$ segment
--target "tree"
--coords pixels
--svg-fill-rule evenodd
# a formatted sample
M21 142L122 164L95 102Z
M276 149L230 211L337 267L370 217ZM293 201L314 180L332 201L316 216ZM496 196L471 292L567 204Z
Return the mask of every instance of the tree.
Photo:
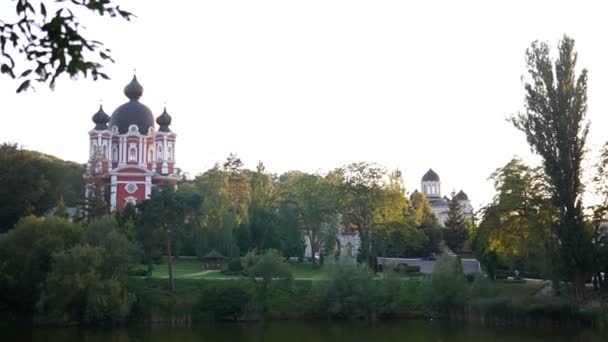
M127 290L125 281L116 276L119 272L114 271L110 274L104 274L103 270L113 270L112 266L105 257L105 253L112 251L105 248L97 247L85 244L54 254L52 271L48 274L45 284L45 289L37 306L47 321L62 323L78 322L93 323L99 323L108 322L112 323L124 321L130 310L131 306L135 301L135 295Z
M433 268L430 281L420 283L422 299L434 313L443 314L449 313L450 310L457 310L462 308L465 304L467 287L465 276L463 272L462 262L459 257L442 254L436 262Z
M251 175L250 184L250 200L248 217L253 247L259 250L272 249L280 248L280 243L278 233L276 229L276 218L275 213L278 203L278 195L276 187L271 175L267 173L262 162L259 162L255 172Z
M449 202L448 216L444 224L445 226L444 237L446 244L452 252L459 254L468 238L468 230L459 200L456 196L453 196Z
M174 286L172 264L172 232L180 227L183 222L183 210L177 198L176 194L175 187L171 185L163 185L154 188L149 199L141 203L140 206L143 216L147 218L146 222L153 227L161 229L165 234L165 250L167 257L169 280L169 290L174 291Z
M69 219L69 215L63 197L60 197L60 199L55 208L54 215L55 216L65 219Z
M289 287L293 278L290 268L277 251L273 249L268 249L262 254L257 254L256 251L251 251L243 257L244 270L243 274L251 278L258 288L258 303L261 307L261 311L264 315L268 309L266 305L270 283L276 280Z
M356 227L361 242L360 247L360 258L370 265L374 264L371 252L371 231L377 222L378 216L376 216L377 211L383 202L383 188L386 175L386 170L379 165L362 162L349 164L335 172L342 175L341 197L343 202L341 211L343 216L344 223Z
M332 192L332 187L324 178L318 175L304 174L293 174L287 185L289 188L287 196L289 203L293 204L299 225L307 238L311 249L312 263L315 268L317 261L316 256L319 251L322 241L321 237L324 225L338 225L335 219L337 212L337 207ZM327 237L335 242L335 233L333 237Z
M42 286L52 267L52 256L75 246L83 241L84 233L82 226L57 217L36 217L30 216L20 220L14 229L5 234L0 235L0 307L16 315L23 315L27 317L33 314L36 309L36 304L40 298Z
M557 242L550 228L555 220L555 210L552 206L546 177L541 168L532 168L524 164L519 159L515 158L502 167L496 170L491 177L494 183L496 194L492 202L483 209L480 223L473 235L473 250L481 261L487 264L499 262L510 267L517 267L521 271L538 271L550 279L554 279L556 269L553 264L554 254L557 247Z
M277 217L279 233L281 241L281 252L284 258L297 257L299 260L303 258L305 250L305 241L301 231L295 206L291 203L285 201L279 205Z
M594 286L602 289L606 287L607 278L601 276L601 271L608 275L608 227L605 223L608 219L608 143L605 143L601 150L599 158L595 166L596 171L593 180L595 194L600 198L600 202L590 208L593 210L592 222L593 262Z
M37 152L21 149L15 144L2 143L0 147L0 233L12 228L19 219L30 214L39 215L45 215L57 204L62 196L67 206L74 206L81 201L83 190L82 174L84 173L84 166L71 162L67 162L54 157Z
M525 112L510 119L516 128L524 132L531 149L542 157L544 170L548 177L551 188L551 197L559 217L555 230L559 240L561 260L565 271L564 276L573 282L575 299L580 302L584 299L585 279L589 269L588 253L590 242L584 231L584 223L581 197L584 189L581 180L581 164L585 154L585 145L589 127L589 123L585 119L587 108L587 70L583 69L577 79L576 74L577 55L574 51L574 40L566 35L558 46L558 58L553 64L548 44L535 41L526 52L528 79L526 83Z
M193 184L202 197L201 214L199 227L195 227L194 237L196 241L195 246L196 254L201 257L210 251L215 249L226 255L233 255L232 251L237 245L233 233L236 229L238 234L247 232L241 232L240 229L242 227L248 230L246 206L247 202L234 202L234 197L230 192L230 183L229 174L221 169L219 165L215 165L213 168L196 177ZM241 196L245 200L249 194L245 193ZM243 246L248 249L249 246Z
M426 237L426 241L423 245L419 252L419 255L424 256L429 256L434 253L439 255L444 237L444 229L440 224L427 197L422 192L416 191L410 197L411 205L406 219L411 222L411 224L423 232Z
M16 92L22 92L31 87L32 81L47 83L53 88L58 77L65 73L73 78L81 74L86 77L90 74L94 80L101 78L108 79L107 75L101 71L103 65L99 62L114 62L109 49L104 48L103 43L86 37L82 35L83 29L79 19L75 14L79 9L102 16L120 17L129 21L134 15L113 4L110 0L100 0L55 1L51 5L51 1L18 0L14 1L18 20L9 22L0 19L0 73L23 80Z

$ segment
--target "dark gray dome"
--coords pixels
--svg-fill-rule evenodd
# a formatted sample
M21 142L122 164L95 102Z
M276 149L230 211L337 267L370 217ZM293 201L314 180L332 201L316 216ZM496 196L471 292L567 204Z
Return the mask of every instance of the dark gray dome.
M166 107L165 107L162 114L156 119L156 122L159 126L159 131L162 132L171 132L169 125L171 124L172 120L171 116L167 113Z
M139 133L143 135L147 134L150 127L154 127L154 118L150 109L146 106L138 101L139 97L143 94L143 88L134 76L132 81L125 87L124 92L130 101L118 107L113 113L110 120L110 128L117 126L119 134L123 134L127 133L130 125L137 125L139 129Z
M456 199L461 200L463 200L468 201L469 199L467 194L462 190L460 190L458 194L455 195Z
M438 174L431 169L429 169L425 174L422 179L423 182L428 181L440 181Z
M110 116L105 113L102 107L102 105L100 105L98 112L93 115L92 117L92 121L96 124L94 129L97 130L104 130L109 129L107 125L110 120Z

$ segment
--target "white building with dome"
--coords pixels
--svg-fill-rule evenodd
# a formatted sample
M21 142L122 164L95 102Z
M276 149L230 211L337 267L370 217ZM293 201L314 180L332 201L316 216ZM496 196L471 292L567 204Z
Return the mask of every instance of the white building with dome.
M438 217L439 221L443 226L446 221L448 216L449 206L449 198L441 195L441 183L439 175L431 169L429 169L422 178L421 183L421 190L428 199L436 216ZM474 210L467 194L462 189L457 193L452 195L458 199L461 206L465 218L469 219L473 219Z

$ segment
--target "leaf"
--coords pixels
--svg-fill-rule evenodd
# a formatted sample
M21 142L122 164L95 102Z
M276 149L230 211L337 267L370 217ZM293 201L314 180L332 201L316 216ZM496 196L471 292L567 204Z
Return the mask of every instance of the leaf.
M21 78L28 76L32 71L32 69L30 69L25 71L20 75L20 79Z
M40 3L40 11L43 16L46 17L47 14L46 7L44 4L45 3Z
M26 90L30 87L30 80L26 80L20 85L16 91L16 93L18 93L22 92Z

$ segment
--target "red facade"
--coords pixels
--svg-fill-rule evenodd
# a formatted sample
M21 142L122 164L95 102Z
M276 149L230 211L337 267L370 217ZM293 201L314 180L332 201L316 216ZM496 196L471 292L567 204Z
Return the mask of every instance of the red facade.
M149 108L138 101L143 93L143 89L135 77L125 88L124 92L130 101L116 108L111 117L104 112L102 108L93 116L94 128L89 132L90 154L84 178L87 184L86 196L89 201L93 193L102 193L111 211L120 211L129 203L137 204L149 197L154 186L164 184L176 184L178 178L175 166L175 150L176 134L170 130L171 118L165 110L154 122L154 117Z

